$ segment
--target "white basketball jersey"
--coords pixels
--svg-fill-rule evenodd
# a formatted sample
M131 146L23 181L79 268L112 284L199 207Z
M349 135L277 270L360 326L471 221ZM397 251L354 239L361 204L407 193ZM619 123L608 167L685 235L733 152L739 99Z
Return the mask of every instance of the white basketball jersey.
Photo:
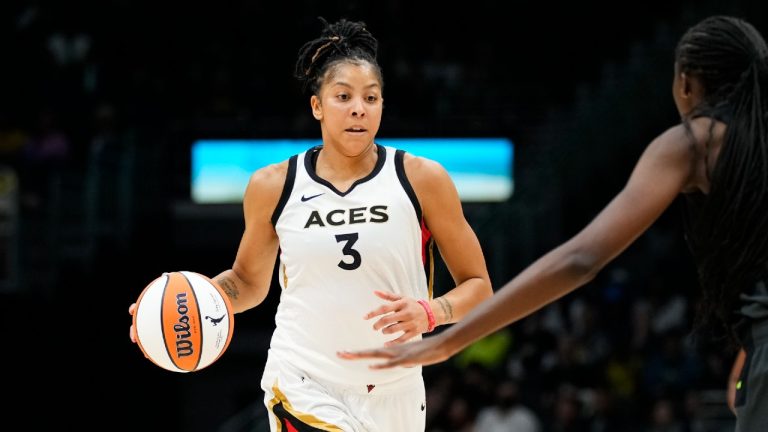
M283 192L272 219L279 239L280 249L279 279L282 291L276 317L276 328L271 341L271 353L315 377L344 385L364 386L388 383L421 372L421 367L397 368L377 371L367 368L373 361L351 361L337 358L336 351L375 348L398 337L401 333L385 335L372 329L376 318L364 321L363 316L388 301L374 295L375 289L418 299L431 298L432 239L422 222L421 209L403 168L403 151L378 145L378 159L373 171L342 193L315 173L314 162L321 147L316 147L291 158Z

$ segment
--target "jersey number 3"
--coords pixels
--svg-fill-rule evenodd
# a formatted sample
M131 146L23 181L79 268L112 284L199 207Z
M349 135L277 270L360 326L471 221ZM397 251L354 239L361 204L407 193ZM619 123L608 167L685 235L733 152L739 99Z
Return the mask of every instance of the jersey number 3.
M340 234L335 236L338 243L345 242L345 243L342 249L343 254L352 258L352 262L349 263L342 260L337 265L344 270L354 270L361 266L361 257L360 252L352 248L358 239L358 233L351 233L349 234Z

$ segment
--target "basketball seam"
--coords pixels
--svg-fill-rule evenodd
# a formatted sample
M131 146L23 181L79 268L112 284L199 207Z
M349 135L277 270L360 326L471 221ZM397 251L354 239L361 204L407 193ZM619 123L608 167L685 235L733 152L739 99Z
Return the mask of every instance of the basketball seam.
M176 367L179 371L184 370L178 366L171 353L166 340L166 331L164 323L164 315L163 317L164 309L163 304L165 300L166 291L170 281L171 274L168 273L164 275L166 277L160 299L161 299L160 306L160 313L161 333L163 344L169 359L175 368Z

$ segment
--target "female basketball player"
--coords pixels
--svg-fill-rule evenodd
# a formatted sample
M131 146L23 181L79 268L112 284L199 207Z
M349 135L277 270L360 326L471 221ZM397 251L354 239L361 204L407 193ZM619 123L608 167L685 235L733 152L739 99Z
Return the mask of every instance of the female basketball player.
M237 313L258 306L267 295L278 250L280 254L278 277L282 291L262 385L273 431L423 431L425 427L425 391L420 367L371 370L368 365L347 363L336 355L339 350L372 348L383 344L394 345L416 338L442 324L456 322L478 303L493 294L479 242L463 215L458 193L447 173L438 163L374 143L383 111L383 79L377 60L377 41L361 22L342 21L326 24L320 36L301 47L295 74L309 92L311 111L320 124L322 144L281 163L258 170L252 175L244 197L245 230L232 268L213 278L228 294ZM457 286L441 297L432 298L432 246L434 240Z
M484 302L459 323L439 335L399 346L339 354L348 359L376 357L387 359L378 369L441 362L472 342L528 315L590 281L600 270L644 232L681 193L687 196L692 211L687 234L698 265L703 294L703 305L698 322L718 325L743 347L734 365L736 378L729 392L737 414L737 431L768 430L768 299L768 88L768 49L764 40L752 25L733 17L715 16L702 21L688 30L677 45L673 87L673 97L682 118L681 124L668 129L651 142L639 160L626 186L595 219L573 238L542 257L501 288L492 299Z

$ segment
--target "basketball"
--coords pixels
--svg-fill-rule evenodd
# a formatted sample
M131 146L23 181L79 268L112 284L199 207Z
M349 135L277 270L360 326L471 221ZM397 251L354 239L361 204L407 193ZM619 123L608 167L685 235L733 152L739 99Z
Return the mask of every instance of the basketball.
M170 371L187 373L203 369L217 360L227 349L233 334L234 316L229 299L220 287L206 276L191 271L166 272L145 287L137 300L133 318L137 344L147 358L157 365Z

